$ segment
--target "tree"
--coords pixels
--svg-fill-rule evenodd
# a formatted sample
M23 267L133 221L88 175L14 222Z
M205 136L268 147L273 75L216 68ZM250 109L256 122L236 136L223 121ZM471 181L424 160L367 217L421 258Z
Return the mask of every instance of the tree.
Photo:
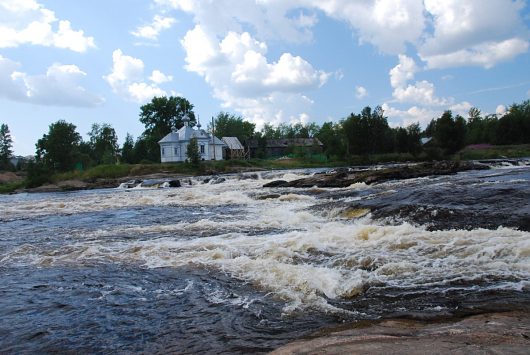
M430 124L428 128L430 129L437 145L444 150L445 154L452 154L464 147L467 130L466 123L463 117L459 115L453 118L452 112L448 110L443 113L442 116Z
M11 167L10 159L13 153L12 148L12 140L11 136L10 131L7 124L1 124L0 127L0 169L10 169Z
M132 136L128 132L121 150L121 162L131 164L136 163L134 151L134 141Z
M115 164L119 147L117 142L118 138L114 128L108 124L93 124L90 132L88 133L90 145L92 153L92 158L96 164Z
M186 155L189 162L194 165L198 165L200 160L200 156L198 143L197 138L191 138L186 151Z
M237 137L240 142L243 142L253 137L254 136L255 124L249 122L244 120L241 116L239 116L225 112L219 112L214 121L214 132L217 137ZM208 130L212 131L211 126Z
M142 135L145 145L146 152L145 155L148 160L159 161L159 150L158 141L171 132L173 129L178 130L183 126L182 118L186 113L190 119L190 125L193 126L196 121L193 109L194 106L186 99L181 97L155 97L148 103L140 107L140 122L145 125L145 130Z
M76 131L76 126L63 120L59 120L49 126L49 132L39 139L36 145L36 155L37 161L41 163L46 167L52 170L61 171L67 171L73 168L78 159L79 149L81 141L81 136Z
M342 128L340 124L335 124L332 122L325 122L315 136L323 143L324 147L324 151L328 159L332 157L338 158L342 158L345 153L344 140L343 135Z

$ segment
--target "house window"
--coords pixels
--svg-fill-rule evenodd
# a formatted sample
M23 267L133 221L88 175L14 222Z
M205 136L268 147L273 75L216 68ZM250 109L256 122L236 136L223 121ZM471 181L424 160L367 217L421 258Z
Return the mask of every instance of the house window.
M166 155L165 154L165 148L162 148L162 156Z
M200 145L200 153L203 154L205 153L205 146L204 145Z
M178 156L178 147L174 147L174 155L177 156Z

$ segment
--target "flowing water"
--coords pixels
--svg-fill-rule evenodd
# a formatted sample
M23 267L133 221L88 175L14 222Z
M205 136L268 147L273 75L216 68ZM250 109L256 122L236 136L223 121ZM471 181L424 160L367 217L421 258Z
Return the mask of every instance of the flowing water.
M231 353L264 352L314 332L347 322L388 317L443 317L495 310L530 309L530 167L506 167L439 177L389 182L372 186L357 184L341 189L266 189L261 186L274 179L292 180L316 171L269 172L244 176L227 176L223 183L203 183L199 178L179 188L135 188L39 194L22 194L0 197L0 352L181 353Z

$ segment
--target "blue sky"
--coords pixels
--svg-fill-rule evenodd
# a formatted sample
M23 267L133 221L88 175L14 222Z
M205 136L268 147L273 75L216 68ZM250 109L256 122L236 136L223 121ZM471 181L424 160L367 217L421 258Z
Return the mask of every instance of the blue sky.
M530 11L527 1L515 0L216 0L0 0L0 123L7 123L14 138L14 153L22 155L34 154L36 141L46 133L50 124L60 119L74 123L85 138L93 123L109 123L115 128L122 142L127 131L137 138L144 128L138 120L139 108L155 95L181 95L192 102L203 123L222 110L239 114L261 127L264 123L337 121L367 106L382 105L391 125L425 124L444 110L450 109L465 116L470 107L478 107L485 113L502 113L506 106L530 98Z

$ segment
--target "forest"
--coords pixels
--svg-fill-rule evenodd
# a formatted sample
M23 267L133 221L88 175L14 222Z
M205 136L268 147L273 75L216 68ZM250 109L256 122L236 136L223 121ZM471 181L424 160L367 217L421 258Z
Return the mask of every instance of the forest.
M359 157L372 157L371 162L378 161L377 156L383 154L401 154L413 160L446 159L469 145L503 145L530 144L530 99L518 104L514 103L502 117L495 114L483 115L478 108L471 108L466 118L447 110L439 117L433 118L423 131L418 122L405 127L391 127L381 107L366 107L359 113L352 113L337 122L326 122L321 125L314 123L281 124L277 126L266 124L258 131L255 125L241 116L220 111L207 128L218 137L229 136L237 137L243 144L254 138L266 146L267 139L317 137L323 144L323 154L326 162L353 162ZM74 124L61 120L51 124L48 131L36 143L35 159L26 166L13 166L9 161L13 153L11 134L6 124L0 124L0 170L13 170L27 168L29 178L33 178L36 186L54 173L86 169L100 165L157 163L161 160L158 141L173 130L182 127L182 118L186 113L190 118L192 127L198 123L193 110L194 106L184 97L154 97L149 103L140 107L139 120L145 127L144 132L137 138L127 134L120 148L115 129L109 124L93 124L87 140L83 140ZM256 158L265 159L269 158L261 151Z

